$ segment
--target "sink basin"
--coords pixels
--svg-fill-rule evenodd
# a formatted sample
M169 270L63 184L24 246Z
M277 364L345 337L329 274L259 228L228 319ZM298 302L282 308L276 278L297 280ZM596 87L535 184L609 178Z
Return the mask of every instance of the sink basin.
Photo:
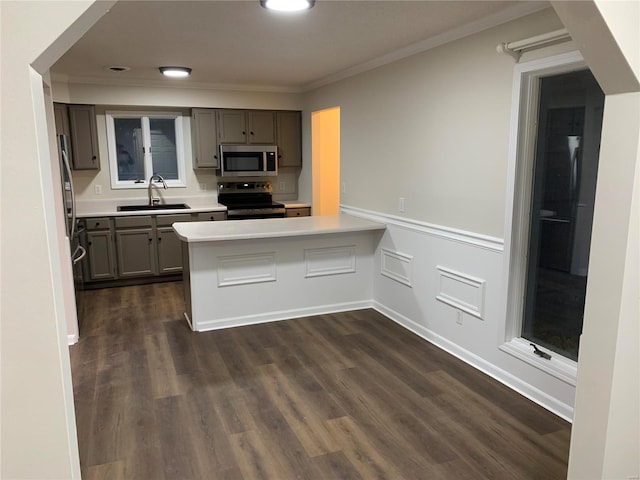
M149 204L141 205L124 205L118 206L118 211L124 211L122 212L131 211L153 211L164 210L183 209L187 209L191 208L186 204L180 203L178 204L169 204L147 205Z

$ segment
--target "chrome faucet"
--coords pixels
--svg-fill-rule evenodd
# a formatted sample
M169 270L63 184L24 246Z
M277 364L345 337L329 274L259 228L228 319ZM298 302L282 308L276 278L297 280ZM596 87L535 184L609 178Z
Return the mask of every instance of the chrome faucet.
M155 179L159 180L162 184L164 189L168 188L166 183L164 179L161 175L157 174L153 174L149 179L148 192L149 206L158 205L160 202L160 198L152 196L153 180Z

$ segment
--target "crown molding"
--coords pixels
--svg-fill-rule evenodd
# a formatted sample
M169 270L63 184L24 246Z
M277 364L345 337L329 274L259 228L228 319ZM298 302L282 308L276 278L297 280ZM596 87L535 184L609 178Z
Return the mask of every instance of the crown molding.
M545 1L543 2L524 2L508 9L488 16L430 38L412 44L358 65L351 67L308 84L301 89L304 92L310 91L391 63L434 48L508 22L552 7Z

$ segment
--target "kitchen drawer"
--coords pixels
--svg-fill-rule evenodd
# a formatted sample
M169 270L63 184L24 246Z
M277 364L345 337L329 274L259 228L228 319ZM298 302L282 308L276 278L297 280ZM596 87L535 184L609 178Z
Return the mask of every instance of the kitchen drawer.
M108 217L96 217L92 218L86 218L84 221L86 230L97 230L108 229L110 226Z
M157 226L170 226L176 222L191 222L191 214L173 214L171 215L158 215L156 218Z
M148 215L144 216L140 216L120 217L115 218L115 223L116 229L122 228L139 227L152 227L152 217Z
M287 208L286 211L286 217L295 217L310 216L310 207L300 207L298 208Z
M195 221L219 221L226 220L226 212L222 211L218 211L214 212L201 212L195 214Z

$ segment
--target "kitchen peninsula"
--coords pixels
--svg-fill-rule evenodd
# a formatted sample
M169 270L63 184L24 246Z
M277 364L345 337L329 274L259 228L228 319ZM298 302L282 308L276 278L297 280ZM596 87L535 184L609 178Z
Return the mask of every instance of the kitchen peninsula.
M244 220L220 222L178 222L172 226L183 244L183 255L186 317L193 331L203 331L338 311L370 307L373 296L374 253L386 226L380 223L344 214L333 216Z

